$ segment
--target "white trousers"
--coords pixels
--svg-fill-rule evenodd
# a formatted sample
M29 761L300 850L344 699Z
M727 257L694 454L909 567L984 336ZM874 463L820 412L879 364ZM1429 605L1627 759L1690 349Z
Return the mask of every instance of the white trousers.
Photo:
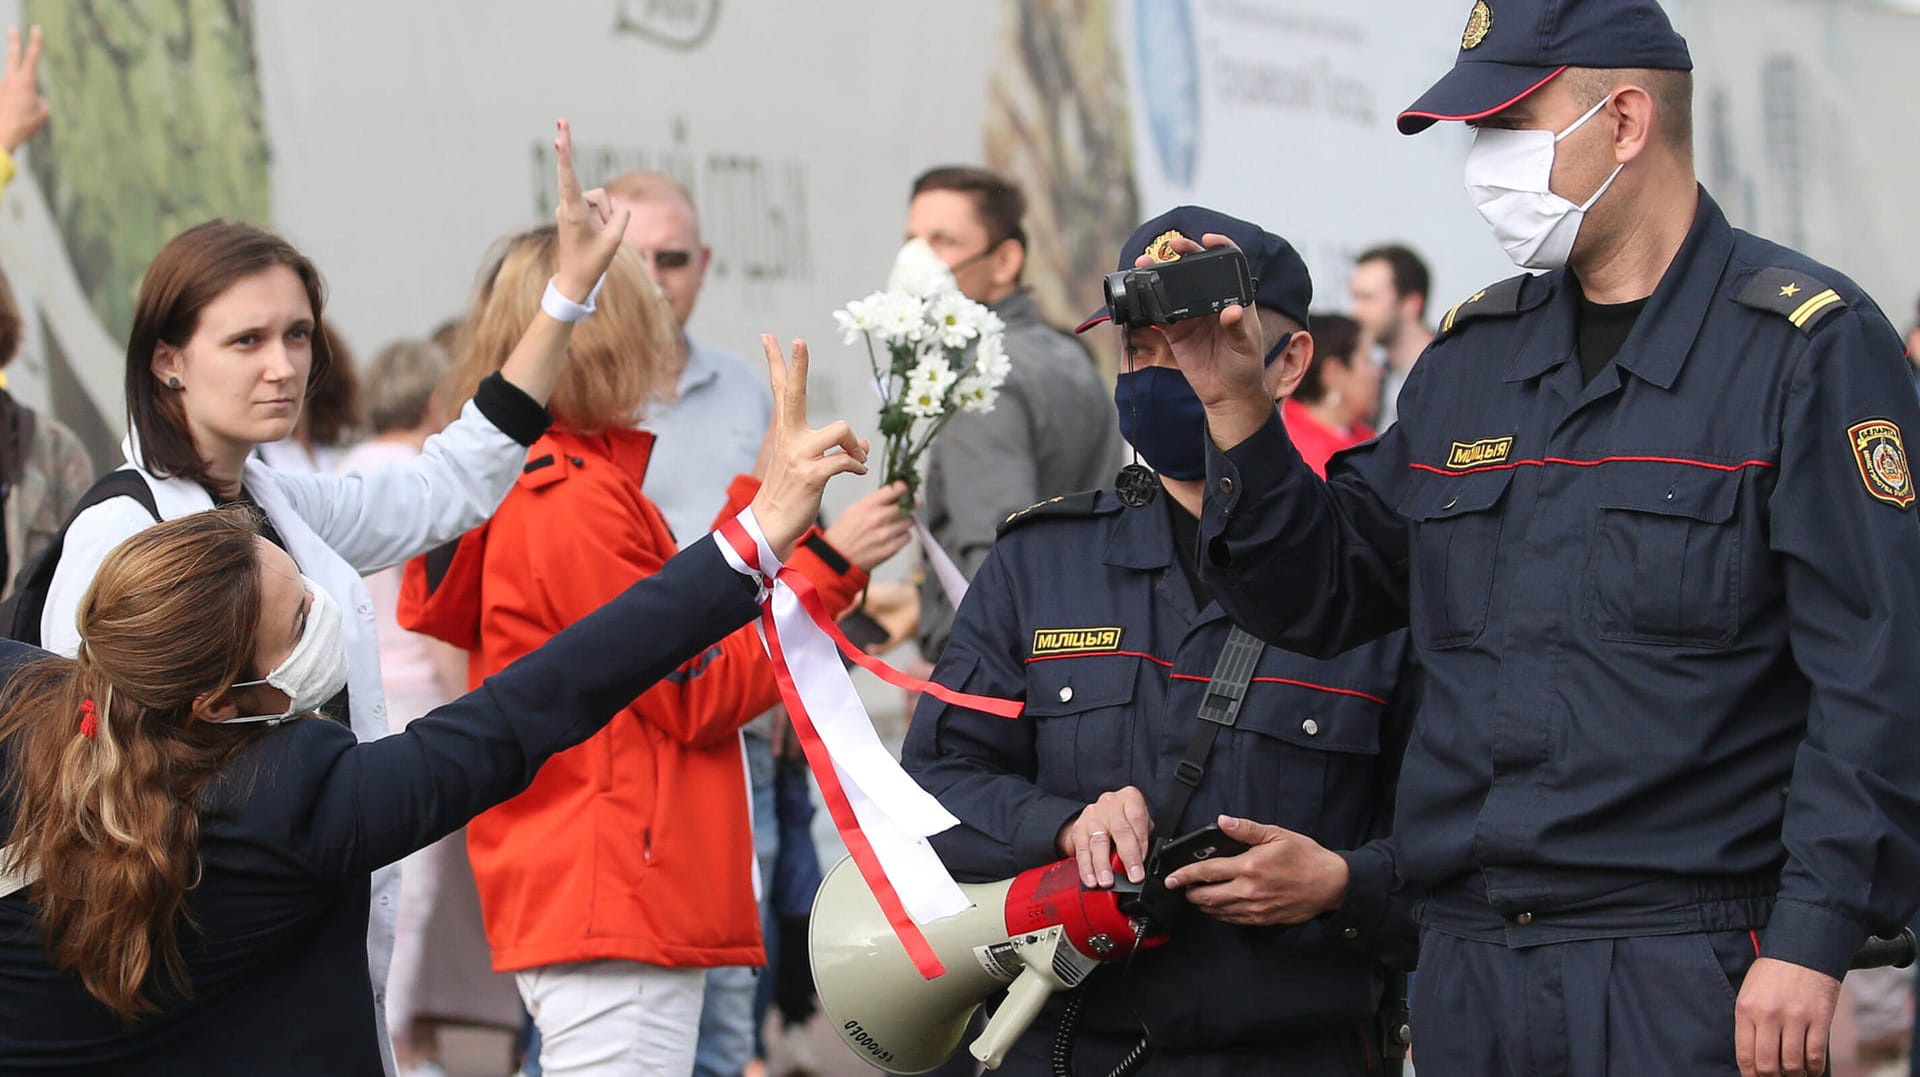
M693 1070L706 973L702 968L669 968L628 961L604 960L541 967L515 973L518 989L541 1034L540 1066L545 1077L689 1077Z

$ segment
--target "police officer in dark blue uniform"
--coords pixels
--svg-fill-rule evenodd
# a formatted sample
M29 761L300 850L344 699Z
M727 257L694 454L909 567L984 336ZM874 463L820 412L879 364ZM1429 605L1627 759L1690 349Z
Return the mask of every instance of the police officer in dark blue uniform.
M1469 193L1515 262L1546 273L1494 283L1450 309L1401 397L1400 423L1378 441L1337 458L1323 484L1299 460L1260 385L1261 329L1239 309L1165 329L1210 424L1202 573L1231 615L1270 642L1328 655L1409 625L1426 680L1424 705L1407 751L1394 830L1403 876L1425 894L1413 1031L1421 1075L1821 1073L1840 976L1869 932L1906 922L1920 896L1920 682L1920 526L1904 436L1920 426L1899 339L1884 316L1851 280L1805 256L1735 229L1693 177L1688 49L1652 0L1481 0L1473 4L1455 68L1399 119L1405 133L1448 119L1478 127L1466 168Z
M1412 960L1408 906L1390 902L1396 877L1385 831L1415 693L1401 633L1325 661L1262 648L1234 724L1220 732L1178 818L1160 818L1202 723L1198 716L1233 625L1195 570L1206 446L1200 406L1156 332L1135 330L1115 395L1123 431L1157 473L1157 499L1131 509L1111 490L1055 498L1010 517L962 605L934 680L959 690L1025 700L1025 713L1014 722L923 697L905 744L905 767L964 823L932 840L948 866L965 880L997 879L1065 857L1078 857L1088 886L1114 886L1111 853L1137 883L1152 839L1215 824L1255 847L1239 856L1196 864L1171 876L1188 901L1168 944L1092 977L1074 1046L1078 1072L1104 1075L1148 1030L1154 1050L1145 1072L1204 1076L1377 1074L1383 1067L1372 1019L1382 996L1382 957ZM1147 223L1126 243L1122 268L1144 253L1171 258L1174 239L1223 231L1248 251L1263 311L1275 330L1266 382L1278 395L1292 391L1312 355L1306 317L1312 289L1305 265L1286 241L1220 213L1186 206ZM1064 1000L1056 999L1000 1072L1045 1075Z

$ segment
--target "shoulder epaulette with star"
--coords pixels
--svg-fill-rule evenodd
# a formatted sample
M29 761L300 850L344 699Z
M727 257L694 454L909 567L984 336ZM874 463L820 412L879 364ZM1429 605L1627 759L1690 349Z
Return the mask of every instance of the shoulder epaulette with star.
M1440 324L1437 335L1444 336L1472 320L1489 317L1514 316L1539 303L1523 303L1523 287L1532 277L1527 274L1522 274L1486 287L1447 311Z
M1123 507L1117 498L1102 497L1102 491L1092 490L1050 498L1011 514L997 527L997 534L1003 535L1034 520L1067 517L1088 517L1104 515L1120 511Z
M1821 323L1847 307L1846 301L1833 289L1805 273L1776 267L1763 269L1756 273L1737 298L1742 305L1782 315L1805 334L1811 336Z

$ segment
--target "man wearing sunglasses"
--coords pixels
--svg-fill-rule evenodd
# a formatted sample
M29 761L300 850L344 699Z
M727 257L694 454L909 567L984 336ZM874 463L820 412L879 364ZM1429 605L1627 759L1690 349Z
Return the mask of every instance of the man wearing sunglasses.
M725 502L727 484L734 475L751 472L772 411L763 375L738 354L694 339L687 331L712 255L701 239L699 215L686 188L662 173L638 171L623 175L605 185L609 194L632 213L624 240L640 253L672 311L679 332L671 369L677 377L673 398L649 408L645 426L658 435L646 481L646 494L657 503L677 536L701 536Z

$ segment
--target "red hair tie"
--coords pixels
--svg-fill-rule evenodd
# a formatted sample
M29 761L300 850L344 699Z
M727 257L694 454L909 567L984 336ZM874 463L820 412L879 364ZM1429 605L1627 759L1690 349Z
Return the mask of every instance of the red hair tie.
M97 738L98 726L97 710L95 702L92 698L85 698L80 707L81 718L80 727L80 733L89 740Z

